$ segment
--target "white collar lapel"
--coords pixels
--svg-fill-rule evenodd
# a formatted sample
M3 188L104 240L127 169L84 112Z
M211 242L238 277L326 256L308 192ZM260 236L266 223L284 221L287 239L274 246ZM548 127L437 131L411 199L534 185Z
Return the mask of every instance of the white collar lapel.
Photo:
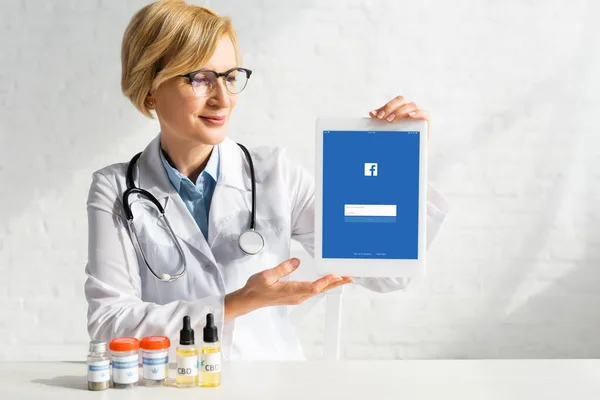
M215 240L223 230L234 218L241 210L247 210L249 215L251 204L251 178L249 165L243 152L236 142L226 137L220 146L220 172L216 187L212 199L209 217L209 243L212 247ZM240 234L244 231L249 228L250 221L248 218L248 226L239 226Z
M242 150L236 142L231 139L226 137L221 144L221 168L219 177L219 181L222 185L235 188L244 191L250 191L251 189L250 169L245 156Z
M151 141L142 153L137 163L137 169L138 175L137 177L138 187L147 191L156 197L165 208L168 204L169 198L177 195L175 188L171 185L167 175L162 166L160 158L160 134L155 139Z

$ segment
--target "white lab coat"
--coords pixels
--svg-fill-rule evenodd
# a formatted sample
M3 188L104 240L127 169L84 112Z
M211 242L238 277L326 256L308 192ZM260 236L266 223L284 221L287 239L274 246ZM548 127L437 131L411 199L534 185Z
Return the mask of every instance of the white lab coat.
M297 240L312 256L314 232L314 179L305 169L290 161L284 150L274 147L262 147L250 149L254 164L256 179L256 229L266 238L266 247L259 255L250 256L243 254L238 245L238 235L250 225L251 185L249 166L242 151L233 140L226 138L220 146L220 175L213 195L209 217L208 241L204 237L184 203L169 181L159 157L160 134L146 148L137 162L133 177L137 186L152 193L161 203L184 252L187 263L187 274L173 282L160 282L148 270L135 251L125 218L122 195L126 188L126 173L128 162L111 165L94 173L88 200L89 246L85 292L88 303L88 331L91 338L107 340L120 336L166 335L176 346L184 315L190 315L197 343L201 343L206 313L214 313L224 359L304 359L303 351L285 306L264 307L240 317L227 324L223 323L224 295L243 287L252 274L275 266L290 257L290 240ZM441 196L429 188L428 213L428 244L432 241L446 214L446 204ZM401 278L356 278L355 283L378 292L404 289L407 282Z

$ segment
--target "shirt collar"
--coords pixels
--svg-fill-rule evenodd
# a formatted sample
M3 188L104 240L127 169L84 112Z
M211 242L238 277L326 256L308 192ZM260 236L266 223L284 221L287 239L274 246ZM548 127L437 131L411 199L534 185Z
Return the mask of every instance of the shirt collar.
M198 184L198 181L203 174L207 173L216 183L218 179L220 167L220 145L215 145L211 154L211 155L203 172L199 176L197 180L196 185ZM180 190L182 180L190 180L175 168L167 161L161 148L159 148L160 156L164 168L170 181L178 193Z

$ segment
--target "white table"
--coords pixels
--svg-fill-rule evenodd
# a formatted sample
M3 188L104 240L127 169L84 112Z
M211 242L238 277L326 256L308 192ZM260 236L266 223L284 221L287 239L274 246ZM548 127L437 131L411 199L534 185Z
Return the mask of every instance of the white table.
M183 389L172 387L140 387L133 389L110 389L100 392L87 392L86 367L84 363L67 362L61 363L0 363L0 399L145 399L273 399L282 400L305 399L347 399L370 400L382 399L489 400L499 399L514 400L522 399L533 400L575 400L600 398L600 360L425 360L419 361L328 361L282 362L232 362L223 364L222 386L214 389L197 388Z

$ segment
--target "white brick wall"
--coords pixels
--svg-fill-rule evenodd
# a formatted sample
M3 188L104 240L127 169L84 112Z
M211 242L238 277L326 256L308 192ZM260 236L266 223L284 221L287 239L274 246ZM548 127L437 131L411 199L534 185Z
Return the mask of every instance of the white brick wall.
M232 0L203 2L232 17L239 31L245 64L256 72L236 111L230 136L249 145L271 143L286 146L295 158L312 169L314 118L320 115L362 116L399 93L432 110L431 182L449 198L453 210L430 253L429 278L414 281L406 292L382 295L356 287L348 289L344 304L343 356L350 358L538 358L600 356L600 267L600 211L600 150L599 127L600 59L598 47L600 3L580 0L482 2L478 1L318 0ZM92 172L106 164L128 159L156 134L157 125L137 114L120 93L120 39L127 21L146 1L69 0L46 1L3 1L0 8L0 176L3 187L0 206L0 359L81 359L86 353L85 304L83 288L87 240L85 202ZM324 307L321 303L303 323L302 339L310 356L319 357L322 349Z

